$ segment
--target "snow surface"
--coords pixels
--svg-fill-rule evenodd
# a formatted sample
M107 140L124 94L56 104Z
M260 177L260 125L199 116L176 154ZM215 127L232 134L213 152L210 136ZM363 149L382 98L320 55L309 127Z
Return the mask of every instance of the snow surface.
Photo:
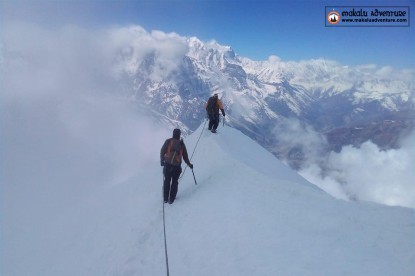
M185 139L190 156L200 135L200 139L192 160L198 185L194 184L192 172L188 168L180 182L178 196L173 205L165 205L167 242L170 275L384 275L415 275L415 214L413 209L343 201L335 199L308 182L242 133L227 126L219 128L219 134L202 131L202 127ZM105 179L105 174L94 168L88 168L91 174L100 174L103 184L92 187L80 187L75 184L86 174L67 180L68 175L52 175L49 181L26 183L11 187L3 184L2 215L1 275L166 275L162 215L162 171L157 158L163 141L156 137L149 147L155 156L140 164L133 175L125 179ZM69 187L59 185L59 179ZM57 189L63 189L64 193L57 193Z

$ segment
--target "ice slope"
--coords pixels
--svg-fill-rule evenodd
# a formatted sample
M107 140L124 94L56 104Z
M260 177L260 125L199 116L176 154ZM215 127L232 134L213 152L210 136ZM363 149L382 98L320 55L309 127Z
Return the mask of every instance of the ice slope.
M201 130L203 126L184 140L191 155L199 137L201 137L192 159L198 184L195 185L191 172L188 168L180 182L177 200L173 205L165 205L167 240L170 275L399 275L415 275L415 215L412 209L389 207L373 204L348 202L336 200L309 183L243 134L227 126L221 127L217 135ZM155 157L151 162L143 162L134 176L122 181L112 180L101 186L79 191L78 197L56 211L30 212L35 206L24 206L25 201L20 200L17 207L8 202L4 209L6 222L2 228L2 258L1 275L166 275L164 252L161 190L162 180L161 167ZM20 218L10 218L8 208L21 208ZM163 141L155 139L151 147L156 157ZM61 206L57 197L55 203L49 199L50 207ZM46 198L53 193L45 188L42 192ZM41 191L25 197L39 197ZM5 190L13 196L10 189Z

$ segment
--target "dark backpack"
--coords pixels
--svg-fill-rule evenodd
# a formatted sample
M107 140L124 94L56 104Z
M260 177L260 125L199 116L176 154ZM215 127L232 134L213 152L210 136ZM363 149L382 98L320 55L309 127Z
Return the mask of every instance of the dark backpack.
M181 164L182 157L183 153L183 148L182 144L183 142L177 139L172 138L169 144L166 152L164 156L165 162L172 165L177 166Z
M208 114L215 114L219 113L219 108L217 102L218 99L215 97L210 97L208 101L206 109Z

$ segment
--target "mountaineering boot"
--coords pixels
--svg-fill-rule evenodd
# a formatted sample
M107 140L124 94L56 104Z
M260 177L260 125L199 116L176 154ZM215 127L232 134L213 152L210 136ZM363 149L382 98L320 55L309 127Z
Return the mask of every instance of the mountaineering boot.
M216 129L212 129L211 132L213 133L217 133Z

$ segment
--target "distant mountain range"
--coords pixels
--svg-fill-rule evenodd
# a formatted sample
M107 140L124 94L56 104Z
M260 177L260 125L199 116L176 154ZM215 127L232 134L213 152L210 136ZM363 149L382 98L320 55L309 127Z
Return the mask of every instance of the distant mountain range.
M170 124L179 126L188 132L194 131L205 119L204 104L213 93L219 93L225 105L226 113L226 123L242 131L279 157L288 160L293 167L300 168L303 154L301 148L286 144L280 139L281 131L279 124L288 120L298 120L305 128L310 128L321 136L327 142L326 151L334 150L339 151L343 145L358 145L370 139L384 149L398 148L400 138L411 132L415 125L415 70L406 70L370 65L352 67L340 64L334 61L319 59L295 62L285 62L274 56L265 61L255 61L236 55L231 47L212 42L204 43L195 37L185 39L189 49L180 56L165 62L163 55L156 51L149 52L144 58L137 60L132 53L124 53L121 59L125 67L122 80L125 93L143 107L154 113L156 117ZM302 135L293 131L292 135Z

